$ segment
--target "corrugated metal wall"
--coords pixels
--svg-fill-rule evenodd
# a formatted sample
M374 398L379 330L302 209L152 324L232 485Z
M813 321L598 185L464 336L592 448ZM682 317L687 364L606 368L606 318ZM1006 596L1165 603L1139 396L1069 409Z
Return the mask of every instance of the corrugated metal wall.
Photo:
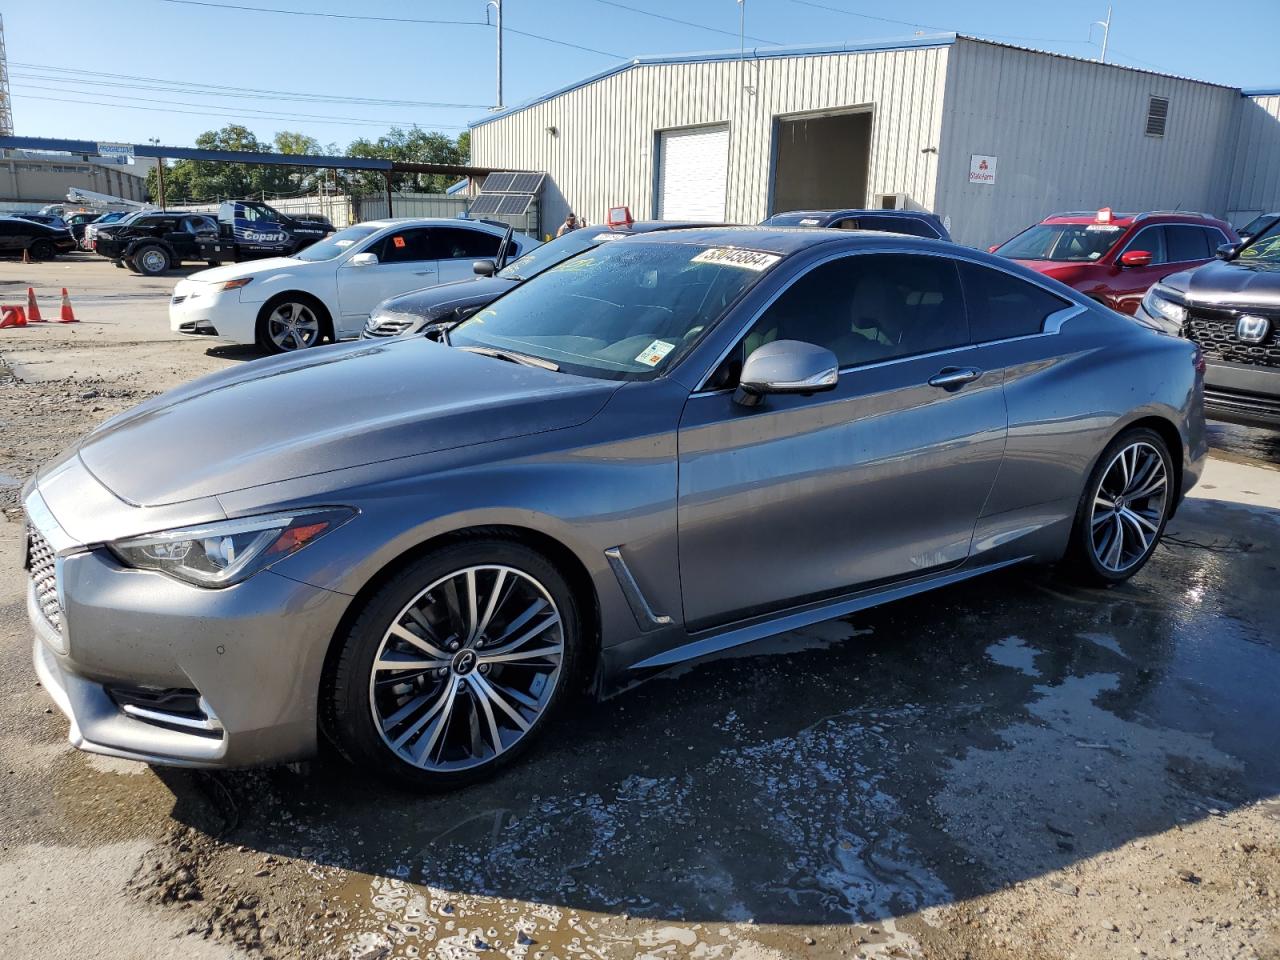
M952 233L958 241L982 247L1003 240L1054 211L1103 207L1132 210L1181 208L1226 214L1239 91L1229 88L959 38L952 49L939 160L937 213L950 216ZM1163 139L1144 135L1150 95L1170 98L1167 130ZM969 184L970 157L975 154L998 157L995 184Z
M1228 197L1228 215L1234 226L1241 226L1258 213L1280 210L1280 95L1241 97L1239 103L1239 129Z
M542 194L544 231L553 231L570 208L593 224L602 222L609 207L626 203L637 218L653 217L656 130L729 122L730 142L726 217L733 222L757 222L767 214L774 118L783 115L868 106L874 107L868 195L905 192L912 208L933 208L936 157L921 150L939 143L948 45L915 49L635 66L472 129L472 151L476 165L545 171L550 175Z

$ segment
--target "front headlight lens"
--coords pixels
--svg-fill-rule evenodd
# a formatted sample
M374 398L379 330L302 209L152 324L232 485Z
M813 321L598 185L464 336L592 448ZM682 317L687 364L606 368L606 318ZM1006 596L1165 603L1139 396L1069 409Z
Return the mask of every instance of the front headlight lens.
M1186 320L1186 307L1174 300L1165 292L1153 287L1148 292L1141 303L1149 315L1159 317L1180 326Z
M346 508L325 508L229 520L201 526L175 529L112 543L108 547L126 565L139 569L154 570L186 582L205 587L224 587L243 581L255 573L296 552L353 517L356 511Z

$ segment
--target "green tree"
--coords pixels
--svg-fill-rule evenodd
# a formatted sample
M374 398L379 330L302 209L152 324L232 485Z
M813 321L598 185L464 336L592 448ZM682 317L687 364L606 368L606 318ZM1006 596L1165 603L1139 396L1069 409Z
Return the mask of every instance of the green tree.
M423 130L415 127L407 130L394 126L388 133L373 141L363 138L352 142L346 152L347 156L389 159L402 162L454 164L466 164L466 156L457 141L443 133ZM450 175L399 173L392 176L392 185L395 190L403 192L441 192L458 178ZM359 195L385 191L385 176L376 172L347 171L345 178L349 188Z

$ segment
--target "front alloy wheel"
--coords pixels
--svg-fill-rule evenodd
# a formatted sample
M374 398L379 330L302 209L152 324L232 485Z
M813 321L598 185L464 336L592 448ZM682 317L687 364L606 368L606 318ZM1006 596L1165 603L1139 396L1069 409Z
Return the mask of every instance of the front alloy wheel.
M574 668L578 618L572 595L561 575L540 555L520 544L498 540L456 544L411 565L372 599L352 627L335 667L326 730L346 756L414 786L431 789L460 785L490 775L522 751L563 697Z
M442 577L408 603L385 632L370 675L369 696L374 721L385 744L402 760L425 771L446 772L463 770L490 762L516 744L545 710L560 680L565 640L559 611L547 590L534 578L509 566L473 566Z
M266 317L265 322L266 345L275 352L286 352L310 347L317 344L321 337L321 324L314 310L306 304L295 301L286 301L276 305Z

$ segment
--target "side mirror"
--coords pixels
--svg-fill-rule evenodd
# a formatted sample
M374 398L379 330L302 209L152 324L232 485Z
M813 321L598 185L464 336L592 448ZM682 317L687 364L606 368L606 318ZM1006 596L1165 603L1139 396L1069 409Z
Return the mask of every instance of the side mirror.
M1215 251L1215 256L1219 259L1226 261L1234 260L1245 245L1244 241L1237 243L1225 243L1218 246Z
M1121 268L1142 267L1150 265L1153 259L1153 255L1150 252L1141 250L1130 250L1121 255L1120 263Z
M378 265L379 260L376 254L364 252L353 255L349 262L352 267L368 267Z
M839 372L837 357L830 350L813 344L794 340L780 340L760 346L745 361L734 401L744 406L756 406L767 394L808 394L832 389L838 384Z
M473 262L473 271L477 276L488 277L495 275L497 269L495 261L486 259L484 260L477 260Z

